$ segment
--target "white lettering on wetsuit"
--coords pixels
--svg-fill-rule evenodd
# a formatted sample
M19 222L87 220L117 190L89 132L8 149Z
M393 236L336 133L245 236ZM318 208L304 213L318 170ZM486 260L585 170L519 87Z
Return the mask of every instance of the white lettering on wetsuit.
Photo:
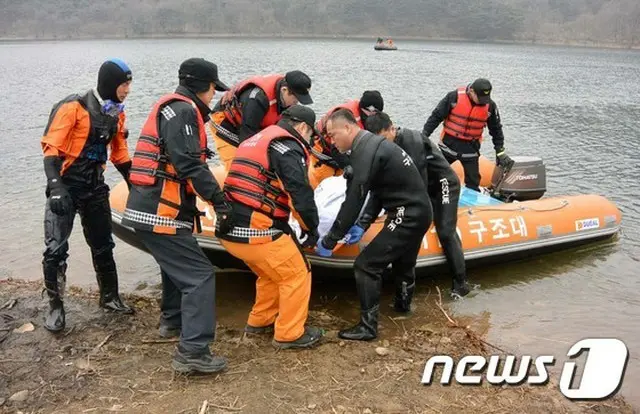
M403 150L402 149L402 154L404 158L403 161L404 166L407 167L411 165L412 164L412 160L408 154Z
M403 218L405 214L405 207L401 206L397 208L396 213L394 217L389 223L387 227L390 231L394 231L398 225L399 225L403 222Z
M450 195L449 186L448 180L445 178L440 179L440 180L442 191L442 199L441 204L449 204L450 200L449 195Z

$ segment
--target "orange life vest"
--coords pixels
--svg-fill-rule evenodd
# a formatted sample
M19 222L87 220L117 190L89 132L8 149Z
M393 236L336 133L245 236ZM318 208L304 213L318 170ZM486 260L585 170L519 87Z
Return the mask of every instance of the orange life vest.
M224 94L220 101L220 105L225 114L225 118L234 126L239 127L242 122L242 109L238 99L241 93L251 87L258 87L263 90L269 101L269 108L262 121L261 125L261 129L274 125L281 119L281 114L278 113L277 102L277 94L280 92L276 90L277 83L285 77L279 74L272 74L274 75L258 76L252 77L237 84Z
M449 114L445 120L442 134L445 134L463 140L471 141L474 140L482 140L483 131L489 117L489 104L483 105L475 105L468 96L466 91L466 87L461 87L457 89L458 97L456 106L452 108Z
M324 135L326 131L325 132L326 121L331 114L340 109L348 109L354 116L360 128L364 130L364 125L361 119L360 114L360 100L351 100L347 102L340 105L337 105L329 109L326 114L321 117L321 119L316 122L316 129Z
M201 158L205 163L208 154L207 139L203 118L195 103L191 99L179 94L174 93L163 96L153 107L143 127L134 152L130 174L130 182L135 185L144 186L152 186L156 184L158 177L172 181L181 182L176 173L174 168L170 163L165 153L162 140L159 136L159 112L166 105L173 101L178 100L192 104L197 114L201 154ZM192 194L193 190L188 186L187 191Z
M329 109L316 123L316 129L320 135L319 139L316 139L314 143L314 148L316 151L320 151L326 155L330 155L330 146L332 143L330 138L326 134L326 121L331 114L340 109L348 109L354 116L360 128L365 130L365 128L360 116L360 100L352 100L340 105L337 105Z
M306 145L296 137L284 129L276 125L272 125L244 141L239 146L224 183L224 191L229 199L247 206L254 210L264 214L272 219L287 221L290 213L289 198L277 176L270 168L268 148L271 142L275 140L289 138L294 139L299 142L304 150L306 160L309 155Z

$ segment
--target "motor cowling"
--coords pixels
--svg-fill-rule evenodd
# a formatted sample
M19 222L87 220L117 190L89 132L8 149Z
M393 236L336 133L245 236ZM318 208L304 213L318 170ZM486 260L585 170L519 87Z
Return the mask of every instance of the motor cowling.
M512 156L513 164L509 169L502 166L497 166L494 171L492 178L492 196L505 201L520 201L535 200L541 198L546 191L546 169L542 159L538 157L524 156Z

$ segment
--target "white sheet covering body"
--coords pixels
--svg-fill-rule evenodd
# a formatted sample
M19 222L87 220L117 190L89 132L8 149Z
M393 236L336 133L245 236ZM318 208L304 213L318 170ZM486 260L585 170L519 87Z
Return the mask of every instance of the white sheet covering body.
M319 217L319 222L318 231L320 238L323 238L329 231L346 197L346 180L341 176L335 176L324 179L315 190L314 197L318 209ZM469 189L463 186L461 192L459 206L464 207L504 204L501 201L494 199L489 196ZM299 224L295 218L291 217L289 223L298 238L302 243L301 236L301 229ZM381 210L380 216L384 215L384 210Z

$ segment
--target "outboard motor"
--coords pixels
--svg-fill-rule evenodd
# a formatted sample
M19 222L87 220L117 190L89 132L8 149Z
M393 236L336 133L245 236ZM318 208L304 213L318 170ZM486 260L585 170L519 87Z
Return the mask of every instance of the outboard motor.
M502 166L497 166L493 171L491 193L492 197L505 201L520 201L535 200L541 198L546 191L546 171L545 166L541 158L537 157L523 156L512 156L513 164L509 169Z

